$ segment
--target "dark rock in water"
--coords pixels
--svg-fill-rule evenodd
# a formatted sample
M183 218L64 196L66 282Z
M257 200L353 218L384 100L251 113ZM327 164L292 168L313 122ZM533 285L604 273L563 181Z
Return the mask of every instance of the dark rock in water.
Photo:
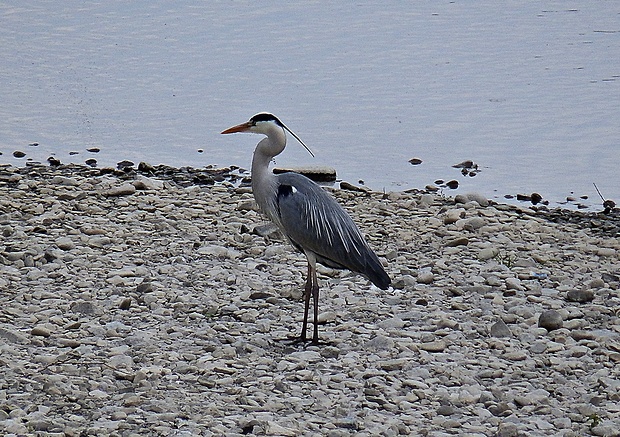
M538 326L546 329L550 331L557 329L562 328L563 324L563 320L561 315L558 311L554 310L547 310L542 313L539 318Z
M142 173L148 173L152 174L156 172L156 170L154 166L148 163L144 162L140 162L138 166L138 171Z
M110 167L105 167L100 170L100 175L116 174L116 170Z
M441 179L438 179L434 181L435 186L436 185L440 185L444 184L445 181Z
M538 193L532 193L530 197L532 204L536 205L537 204L542 201L542 196Z
M455 189L458 188L459 184L460 183L456 180L451 180L446 183L446 186L451 189Z
M39 143L37 142L31 142L33 143L29 143L30 148L31 147L35 147L39 146Z
M61 165L61 161L58 159L52 156L51 156L47 158L47 162L51 165L49 166L56 166L54 167Z
M595 296L593 291L588 289L589 290L571 290L567 292L566 299L572 302L584 303L591 302Z
M273 171L274 174L279 174L289 172L294 172L299 173L307 177L316 182L332 182L336 181L336 170L330 167L316 167L298 167L278 168L274 168Z
M603 202L604 213L607 214L612 210L614 209L616 205L614 201L609 199L608 199Z
M531 201L531 196L523 194L517 194L516 198L520 201Z
M423 161L421 159L417 158L413 158L409 160L409 163L413 165L418 165L422 163Z
M76 151L70 151L69 154L70 156L77 155L80 153Z
M85 160L85 164L91 167L96 167L97 165L97 160L92 158Z
M343 180L340 184L340 188L344 190L354 191L361 192L366 192L368 188L360 187L356 186L348 182L344 181Z
M95 153L99 153L100 151L100 149L96 147L92 147L94 148L90 148L86 149L88 152Z
M454 168L461 169L461 174L464 176L469 176L471 177L476 176L479 170L477 164L471 160L467 160L457 164L453 165L452 167Z
M462 162L454 165L452 166L453 168L472 169L477 169L478 167L478 165L474 162L471 160L466 160Z
M124 160L117 163L117 169L127 172L133 169L133 168L135 164L131 161L127 160Z
M26 156L26 153L25 153L21 151L14 151L13 154L14 157L18 158L22 158Z
M199 174L195 174L193 177L192 182L197 185L211 185L215 183L216 181L220 182L225 180L225 177L222 175L217 175L215 178L209 175L200 173Z
M204 153L204 150L202 149L197 149L197 152L200 153Z

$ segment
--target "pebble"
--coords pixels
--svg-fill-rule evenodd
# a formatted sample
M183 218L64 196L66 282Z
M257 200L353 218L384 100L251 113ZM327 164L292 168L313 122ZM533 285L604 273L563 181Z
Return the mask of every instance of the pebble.
M611 435L619 428L620 353L618 228L617 216L520 208L488 202L483 196L459 195L454 200L434 193L383 193L335 190L334 195L352 215L393 278L393 288L382 292L361 276L325 268L319 269L321 345L294 343L303 315L304 257L291 248L256 209L248 185L231 169L174 169L143 164L116 170L69 165L14 167L0 165L0 301L0 359L5 363L0 374L0 434L5 435L353 435Z
M136 187L134 184L126 183L118 186L113 187L105 191L105 195L113 197L121 196L125 196L133 194L136 192Z
M447 346L446 342L442 340L438 340L436 341L432 341L419 344L418 347L422 350L429 352L441 352L445 350Z
M566 293L566 300L572 302L585 303L593 301L595 297L594 292L590 289L579 289L575 290L571 290Z
M488 207L490 202L489 201L485 196L480 193L473 192L471 193L467 193L466 196L469 201L473 201L477 202L479 206L484 207Z
M457 221L456 224L459 228L469 231L475 231L481 228L486 224L486 220L482 217L470 217L472 218L462 219Z
M489 204L489 200L483 195L479 193L469 193L465 194L457 194L454 198L455 203L463 203L476 202L480 207L486 208Z
M469 243L469 239L466 237L462 236L449 240L445 245L446 247L450 247L465 246Z
M511 337L512 333L509 328L506 324L502 319L500 319L492 325L490 329L490 334L494 337Z
M596 254L599 256L604 257L613 257L617 256L617 250L612 248L600 248L596 250Z
M448 211L444 214L443 221L443 223L447 225L455 223L465 216L465 214L466 210L462 208L458 208L456 209L452 209Z
M525 289L522 285L520 279L516 278L506 278L505 282L506 288L506 289L511 290L524 291Z
M76 245L70 238L66 237L60 237L55 242L58 248L67 251L74 249Z
M497 248L492 247L488 247L480 250L477 255L478 259L482 261L486 261L495 257L499 254L499 249Z
M31 334L35 336L48 337L50 337L51 333L47 328L40 326L36 326L31 330Z
M544 328L549 331L550 331L562 328L563 324L563 320L562 316L558 311L554 310L547 310L540 314L538 322L538 326Z
M421 284L431 284L434 280L434 274L430 271L421 271L417 276L417 282Z

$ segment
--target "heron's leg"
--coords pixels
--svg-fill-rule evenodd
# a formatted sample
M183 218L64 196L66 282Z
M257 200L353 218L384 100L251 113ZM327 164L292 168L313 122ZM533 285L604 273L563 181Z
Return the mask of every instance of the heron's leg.
M318 307L319 293L319 289L316 271L315 267L312 271L312 284L311 289L313 300L314 322L314 327L312 343L313 345L317 345L319 343L318 336L318 313L319 315ZM309 297L306 298L309 299Z
M300 338L301 342L306 340L306 333L308 317L309 310L310 298L312 290L312 281L313 273L314 269L312 267L310 263L308 263L307 281L306 282L304 292L304 299L305 303L304 312L304 316Z

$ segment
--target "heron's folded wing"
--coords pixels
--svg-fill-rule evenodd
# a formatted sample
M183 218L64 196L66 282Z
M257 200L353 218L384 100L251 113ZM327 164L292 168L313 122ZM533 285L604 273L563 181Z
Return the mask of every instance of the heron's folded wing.
M277 201L279 219L284 231L293 244L302 249L312 251L320 262L332 267L345 268L365 275L378 286L385 289L389 284L389 279L377 257L366 242L358 228L347 213L330 194L304 176L293 173L280 174Z

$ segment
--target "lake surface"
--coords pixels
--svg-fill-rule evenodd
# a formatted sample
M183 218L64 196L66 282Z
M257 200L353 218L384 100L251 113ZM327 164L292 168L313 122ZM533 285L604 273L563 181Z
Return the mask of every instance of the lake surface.
M277 158L277 165L326 165L336 168L341 179L378 189L399 190L422 188L438 179L459 181L459 190L444 189L447 194L475 191L503 201L506 194L539 192L555 206L570 196L592 209L600 209L601 202L592 183L596 183L605 197L620 203L620 4L616 2L450 2L378 2L374 4L339 2L212 1L195 3L171 1L22 1L0 4L0 162L24 166L28 160L44 162L52 154L63 162L81 162L94 157L100 166L114 165L122 159L177 166L234 165L249 168L253 149L259 137L252 135L219 135L220 131L261 111L274 112L314 150L314 159L291 139L287 150ZM480 170L475 177L465 176L451 165L472 159ZM12 157L15 150L27 153L22 159ZM423 160L419 166L408 163L414 157Z

